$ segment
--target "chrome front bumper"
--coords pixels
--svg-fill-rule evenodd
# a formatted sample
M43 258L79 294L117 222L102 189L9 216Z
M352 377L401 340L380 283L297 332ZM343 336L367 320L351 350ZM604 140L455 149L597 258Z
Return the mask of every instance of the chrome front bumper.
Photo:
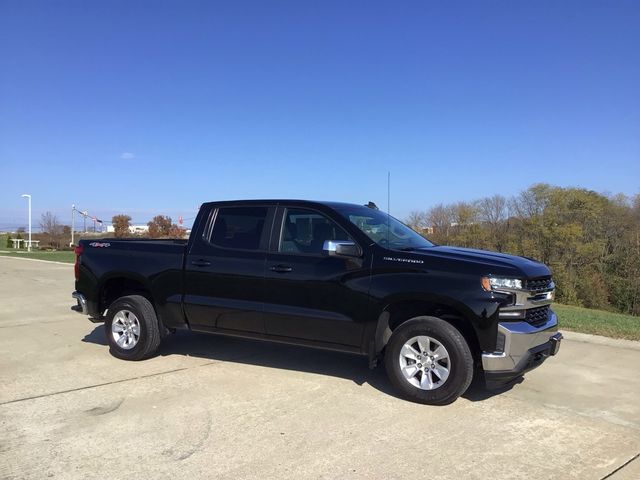
M500 322L498 326L498 335L504 335L504 346L501 352L483 352L482 357L482 363L485 373L508 373L519 374L538 366L547 356L556 354L562 335L558 331L557 315L550 310L549 320L539 327L535 327L524 321L510 322Z

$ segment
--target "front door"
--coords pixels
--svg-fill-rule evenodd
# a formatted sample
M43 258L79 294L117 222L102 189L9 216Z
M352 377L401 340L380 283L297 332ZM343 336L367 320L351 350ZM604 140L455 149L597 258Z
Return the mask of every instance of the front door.
M294 338L341 345L360 346L368 304L369 270L365 259L329 256L323 249L325 240L351 240L343 228L324 214L310 209L281 207L274 228L271 251L267 254L266 269L265 322L267 335Z

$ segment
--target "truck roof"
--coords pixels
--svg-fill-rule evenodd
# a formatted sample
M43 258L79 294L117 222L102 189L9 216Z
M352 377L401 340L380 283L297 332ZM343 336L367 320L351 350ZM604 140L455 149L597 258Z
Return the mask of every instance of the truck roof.
M333 209L337 209L347 207L365 207L367 205L350 203L346 202L326 201L295 199L255 199L241 200L236 200L212 201L203 203L203 206L222 205L245 204L252 205L250 204L273 205L282 203L298 205L317 206L324 206Z

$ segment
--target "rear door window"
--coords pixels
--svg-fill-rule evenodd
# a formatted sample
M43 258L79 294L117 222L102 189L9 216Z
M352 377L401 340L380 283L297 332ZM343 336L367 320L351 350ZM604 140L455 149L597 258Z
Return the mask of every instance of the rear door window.
M211 228L209 238L209 242L216 246L226 248L244 250L259 250L263 242L263 237L265 233L265 223L268 211L268 207L258 207L228 207L218 209Z

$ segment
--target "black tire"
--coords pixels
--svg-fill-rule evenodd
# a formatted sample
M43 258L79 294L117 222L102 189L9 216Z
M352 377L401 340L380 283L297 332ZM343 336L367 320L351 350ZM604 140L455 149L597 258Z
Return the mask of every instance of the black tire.
M136 295L129 295L117 299L110 305L105 323L105 331L108 341L110 349L110 353L115 357L126 360L142 360L153 356L156 352L161 342L161 337L158 320L153 306L149 300L142 296ZM117 344L112 331L112 326L116 313L126 311L133 313L138 320L140 330L137 342L132 348L126 349Z
M384 357L385 369L392 385L407 399L420 403L434 405L444 405L452 403L467 390L473 378L474 366L473 357L467 342L459 330L444 320L434 317L422 316L410 319L395 329L386 347ZM406 342L416 336L429 336L444 346L449 354L449 376L440 386L431 390L424 390L413 385L405 377L401 370L400 361L401 350Z

